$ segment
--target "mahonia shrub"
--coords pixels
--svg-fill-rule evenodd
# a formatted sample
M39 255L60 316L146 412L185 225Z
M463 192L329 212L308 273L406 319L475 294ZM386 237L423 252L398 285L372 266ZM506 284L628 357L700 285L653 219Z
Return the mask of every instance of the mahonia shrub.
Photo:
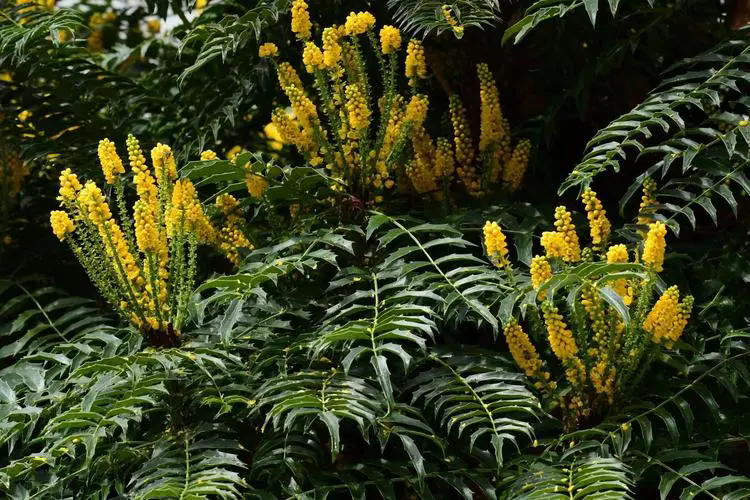
M237 213L238 201L228 193L216 197L216 206L224 224L219 228L214 226L199 201L195 187L189 179L177 179L177 167L170 146L159 144L151 150L153 172L149 167L137 139L130 135L127 140L127 152L137 199L128 211L124 178L125 169L113 143L106 138L99 142L98 155L107 185L113 188L119 221L115 219L103 191L92 181L82 184L69 168L60 174L59 198L62 210L52 211L50 218L53 231L60 240L68 243L93 282L111 305L132 324L143 331L151 333L151 339L158 344L174 345L178 340L186 315L186 311L194 286L197 262L197 245L202 244L215 245L232 263L239 264L239 249L253 247L240 228L244 220Z
M548 346L558 363L546 363L524 329L524 321L518 317L508 317L504 327L505 337L513 358L526 375L535 379L536 387L562 406L564 423L568 429L576 428L615 403L619 397L633 390L661 346L671 348L680 338L691 314L694 299L689 295L681 299L677 286L668 287L655 302L654 297L661 283L658 274L662 271L665 254L666 225L661 222L648 223L642 239L633 244L611 242L611 223L595 192L589 188L582 195L589 224L591 245L583 249L570 212L563 205L555 209L555 230L545 232L540 236L545 255L534 256L531 262L529 283L516 283L527 297L520 307L534 339L546 338ZM513 279L506 238L498 224L488 221L484 228L484 244L490 260ZM559 378L550 375L559 363L564 373ZM649 182L642 205L648 206L651 187ZM564 380L561 387L556 381Z
M380 202L394 189L419 194L431 194L439 198L448 193L455 175L470 195L479 196L501 181L512 192L520 186L529 160L530 142L522 139L512 148L509 123L503 116L495 81L487 65L479 64L477 68L480 84L481 110L481 131L477 147L468 122L466 109L457 95L450 96L450 113L454 137L433 137L425 127L430 99L419 91L428 75L424 48L418 39L404 40L398 28L386 25L376 32L374 16L368 12L351 12L343 25L323 28L319 45L314 41L308 7L304 0L295 0L292 9L291 29L302 45L302 58L306 71L313 79L314 93L306 89L300 76L291 64L277 60L279 49L274 43L265 43L259 47L259 56L271 59L275 65L279 83L290 102L290 110L278 108L272 113L272 120L283 142L294 145L311 166L323 165L329 170L337 188L365 199ZM376 82L368 72L362 38L370 44L382 78L382 82ZM409 82L405 89L399 89L399 62L403 45L407 45L402 75ZM376 98L376 88L383 90Z

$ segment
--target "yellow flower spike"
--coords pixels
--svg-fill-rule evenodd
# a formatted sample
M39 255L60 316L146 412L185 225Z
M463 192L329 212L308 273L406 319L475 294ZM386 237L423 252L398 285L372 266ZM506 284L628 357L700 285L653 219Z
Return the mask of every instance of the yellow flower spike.
M52 211L50 214L50 221L53 232L60 241L63 241L68 234L72 233L75 229L74 223L65 211Z
M550 303L543 304L543 315L548 334L550 347L557 358L564 362L573 358L577 355L578 349L572 333L568 328L562 316L556 307Z
M455 169L455 165L452 148L449 140L442 137L437 139L437 144L434 168L436 177L446 179L451 177Z
M407 45L407 54L405 64L405 71L406 77L410 79L410 85L415 86L417 78L422 79L426 78L427 74L427 69L424 49L421 42L412 38Z
M157 181L160 184L176 178L177 176L177 169L173 153L168 145L157 143L157 145L152 149L151 154L152 163ZM166 174L166 179L162 179L163 174Z
M562 257L565 262L578 262L581 258L581 252L578 237L572 219L571 213L563 206L558 206L555 211L555 226L557 231L563 238L565 242L565 248Z
M330 69L336 66L341 61L342 55L342 48L338 42L341 35L340 30L335 26L326 28L323 31L322 39L323 43L323 58L325 67Z
M664 223L656 222L649 225L649 229L643 249L642 261L651 269L660 273L663 269L663 265L665 253L665 247L666 227Z
M416 125L420 125L424 122L426 118L429 101L427 96L419 94L412 97L406 108L405 115L405 121L412 122L412 126Z
M142 200L137 200L134 205L135 233L137 246L140 251L145 253L148 252L156 254L161 253L159 233L157 227L155 215L150 206Z
M180 179L175 182L172 192L172 202L166 217L166 223L168 234L172 236L186 231L194 233L200 242L207 243L214 241L216 232L202 208L194 186L189 179Z
M346 85L346 107L350 126L357 131L361 131L365 129L369 126L371 113L367 105L365 97L359 84Z
M262 176L247 169L245 175L245 183L249 194L255 199L260 200L262 197L269 184Z
M292 16L291 25L292 32L295 33L296 37L301 40L307 40L311 35L311 29L312 25L310 20L310 16L308 10L308 4L303 0L295 0L292 5L291 12Z
M390 54L399 50L402 42L401 35L399 29L393 26L388 25L381 27L380 35L381 49L384 55Z
M448 5L442 5L441 10L442 13L444 18L448 24L452 27L456 27L457 23L455 19L452 14L452 10L450 6Z
M375 18L370 12L362 12L356 13L352 12L347 17L344 27L347 35L351 36L355 36L363 34L374 27L375 23Z
M539 374L542 367L542 362L535 348L522 328L516 320L512 318L504 328L505 338L512 356L518 365L525 373L529 377L534 376Z
M281 142L287 142L295 145L303 151L309 150L309 145L306 145L300 130L299 124L282 108L276 108L272 114L272 123L276 128L282 140Z
M217 155L214 151L210 150L206 150L200 153L200 160L203 161L215 160L217 159Z
M293 110L303 127L309 127L312 122L317 122L318 120L317 110L313 102L306 96L301 88L294 86L290 86L285 89Z
M294 86L302 91L304 87L300 78L296 70L287 62L283 62L278 65L277 71L277 75L280 86L284 90L291 86Z
M611 225L606 215L606 211L603 207L595 192L588 187L584 192L582 196L590 227L591 236L593 244L598 246L604 244L608 238L611 230Z
M238 200L232 195L228 193L223 193L217 197L215 203L216 207L223 215L227 216L231 215L235 211L239 204Z
M307 72L312 74L317 70L323 69L324 65L324 59L322 51L313 42L307 41L303 53L303 62L305 65Z
M507 257L508 253L506 238L497 222L493 222L487 221L483 227L484 241L487 253L490 258L497 267L508 265Z
M546 258L563 258L567 251L567 246L564 237L560 232L543 232L541 238L541 243L545 250Z
M60 184L59 193L61 201L65 201L70 202L75 200L78 192L82 189L82 186L75 173L74 175L69 167L61 172L59 179Z
M597 393L606 395L610 404L614 403L616 373L616 369L611 366L608 368L609 361L605 358L601 358L592 369L590 376L592 384Z
M114 143L105 138L100 141L98 147L98 153L100 164L106 180L107 184L113 184L119 174L123 174L125 171L122 161L116 151Z
M258 56L262 58L271 58L277 56L279 52L277 45L273 43L268 42L263 44L259 47Z
M507 184L511 192L516 191L520 186L523 180L524 175L528 165L531 148L531 142L527 139L522 139L516 146L509 161L505 166L502 174L503 182Z
M609 246L606 256L608 263L625 263L629 260L627 247L623 244ZM624 299L628 296L627 291L627 281L622 277L621 279L615 280L612 284L614 290ZM627 301L625 305L629 305Z
M652 307L643 324L643 329L652 335L652 339L654 343L660 343L671 340L671 331L679 313L679 292L677 286L672 286L666 290Z
M480 98L481 102L480 115L480 132L479 151L482 152L491 146L498 146L503 136L503 118L499 100L499 97L494 78L491 73L487 64L481 63L477 65L477 71L480 87Z
M536 290L549 279L552 277L552 269L550 264L546 257L542 256L536 256L532 258L530 269L532 287ZM544 300L544 292L538 295L540 300Z
M466 109L458 96L454 94L450 96L449 105L454 134L455 157L457 164L457 174L469 193L475 196L481 194L478 176L474 164L475 154L470 127L468 121Z
M233 161L236 156L241 153L243 148L239 145L235 145L227 151L226 156L228 160Z

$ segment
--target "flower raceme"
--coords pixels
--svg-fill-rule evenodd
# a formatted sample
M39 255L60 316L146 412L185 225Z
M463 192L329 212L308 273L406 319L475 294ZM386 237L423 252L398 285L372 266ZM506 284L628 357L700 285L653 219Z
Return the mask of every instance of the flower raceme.
M541 242L546 254L531 258L529 289L537 291L524 305L533 338L545 338L550 353L562 364L563 372L551 380L565 379L569 388L560 402L566 428L575 428L584 419L614 403L623 390L635 383L648 368L653 352L663 346L669 349L679 340L689 320L693 304L692 296L681 299L676 286L671 287L653 302L657 272L663 268L666 227L660 223L652 223L644 241L631 247L622 243L605 246L610 238L611 229L605 210L593 191L583 192L583 206L588 217L590 245L583 250L570 213L563 205L555 210L555 231L543 232ZM505 319L505 337L514 360L527 375L538 380L537 387L550 389L540 376L546 352L535 347L517 319L512 317ZM484 227L484 244L489 258L496 267L504 267L509 279L518 283L508 260L507 239L497 223L487 222ZM642 247L641 264L629 262L631 253L635 258L640 253L638 247ZM628 313L623 317L621 308L626 308Z
M251 246L238 235L240 223L236 214L228 230L233 234L231 241L219 236L225 228L218 230L214 228L199 202L195 188L188 179L177 180L177 168L171 148L159 143L151 152L153 170L148 166L138 140L129 135L127 142L128 159L137 196L131 212L127 209L122 176L125 169L113 143L105 138L99 145L99 159L106 182L114 185L117 219L100 188L91 181L82 186L76 175L66 168L60 175L60 210L51 211L50 221L54 234L69 245L103 296L131 323L144 331L161 332L161 342L171 345L176 342L185 319L187 302L192 291L196 268L197 244L202 243L215 245L233 262L238 264L238 248ZM201 157L215 158L215 154L207 150Z
M442 199L451 192L454 175L472 196L480 196L488 192L489 185L502 183L511 192L520 187L528 164L531 146L529 141L522 140L512 150L509 124L502 116L499 96L494 78L486 65L478 66L482 100L481 155L477 154L464 106L457 94L449 98L454 137L433 137L428 131L429 96L417 92L421 84L429 75L425 48L419 40L405 39L399 29L393 26L384 26L377 31L375 18L370 12L351 12L342 25L323 27L317 41L313 33L308 5L302 0L295 0L292 7L291 26L300 42L303 64L315 90L306 89L297 71L287 61L277 61L278 48L268 43L261 44L259 56L269 58L276 69L279 85L286 95L293 113L278 108L272 112L271 121L280 135L281 143L293 145L311 166L321 166L330 172L334 190L345 189L359 198L380 203L403 180L398 191ZM382 80L375 83L368 68L368 60L377 60ZM412 88L398 89L399 63ZM261 192L262 184L248 177L248 188L255 193ZM375 59L365 57L366 42L376 55ZM381 95L374 95L374 89L382 89ZM476 163L479 156L483 165Z

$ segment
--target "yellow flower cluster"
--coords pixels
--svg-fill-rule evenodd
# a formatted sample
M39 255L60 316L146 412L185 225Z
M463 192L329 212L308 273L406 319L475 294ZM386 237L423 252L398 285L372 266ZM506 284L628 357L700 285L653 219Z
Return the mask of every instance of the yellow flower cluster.
M607 251L606 258L608 263L625 263L629 260L627 247L623 244L611 245ZM630 305L632 301L632 297L627 290L627 281L623 278L615 280L612 284L613 288L623 299L626 305Z
M572 333L565 322L557 307L549 303L545 303L543 310L545 323L547 330L550 347L557 358L564 362L576 356L578 352L578 349Z
M216 200L216 207L225 219L225 224L221 229L217 236L219 250L237 267L241 265L240 253L240 249L250 249L254 248L241 229L242 219L238 214L239 202L231 194L225 193L218 196Z
M471 137L472 137L466 110L461 101L457 95L451 95L449 103L449 107L454 133L455 155L458 164L457 173L460 179L471 194L478 195L481 193L478 177L474 164L475 152Z
M274 57L278 55L279 51L277 45L273 43L268 42L262 44L259 48L258 55L262 58Z
M113 184L119 174L123 174L125 172L123 164L120 158L117 154L114 143L107 139L104 139L99 142L98 150L98 154L102 170L104 174L107 184Z
M651 334L653 342L658 343L663 343L670 347L679 339L689 319L693 304L693 300L692 296L687 296L681 303L679 300L679 292L676 286L672 286L666 290L654 305L644 321L643 329Z
M351 12L347 17L344 27L346 34L350 36L357 36L365 33L374 27L375 19L371 13L367 12L359 12L357 13Z
M53 232L60 241L63 241L67 235L73 232L75 228L73 222L65 211L51 211L50 220Z
M291 25L292 32L296 34L297 38L301 40L307 40L311 35L311 30L312 26L307 3L303 0L295 0L292 5L291 12L292 16Z
M597 393L606 395L609 403L613 404L616 391L616 369L614 366L610 366L608 359L606 357L602 357L591 370L590 377L592 384Z
M521 184L528 165L531 148L531 143L529 139L524 139L519 142L514 150L510 159L503 168L502 175L502 180L508 187L511 192L515 191L519 188ZM509 140L509 135L504 136Z
M656 222L649 225L649 230L644 245L642 259L644 263L656 272L661 272L663 269L663 265L665 254L665 247L666 227L664 223Z
M598 246L605 244L610 234L611 226L606 214L606 212L596 194L592 189L588 188L584 191L582 196L585 206L590 227L590 231L593 245Z
M546 257L542 256L536 256L532 258L530 269L531 282L532 286L536 291L539 287L552 277L552 269L550 264ZM544 299L544 295L540 295L540 299Z
M493 222L487 221L484 226L483 230L485 247L488 255L496 266L500 267L508 264L507 258L508 252L506 240L505 236L502 231L497 222Z
M425 124L429 98L413 91L409 103L398 91L398 52L404 43L401 32L393 26L384 26L380 31L379 45L375 30L375 17L367 12L351 12L343 25L324 27L320 42L311 39L307 3L295 0L292 10L292 29L302 41L302 59L308 73L314 73L314 92L304 88L299 75L288 62L278 62L277 69L279 83L288 98L293 114L288 114L281 107L273 111L271 120L283 142L295 145L310 166L324 165L336 182L333 189L353 189L370 200L383 200L383 190L395 188L395 178L407 178L412 186L404 186L404 191L430 195L439 200L449 191L451 178L455 172L470 194L477 197L485 192L484 183L499 182L502 164L507 165L505 181L511 191L519 186L528 162L530 143L522 140L513 152L511 148L509 125L502 115L494 80L486 65L479 67L484 107L491 111L484 113L484 129L492 128L494 165L493 175L479 176L475 163L476 153L465 109L458 96L451 96L451 120L453 124L453 142L429 135ZM403 68L412 86L427 76L425 49L418 40L408 40ZM367 61L357 36L367 34L382 69L382 85L374 85L367 73ZM372 89L383 89L382 95L373 97ZM381 123L372 123L377 115ZM272 52L263 48L263 54Z
M308 73L314 73L324 67L324 61L323 54L320 48L313 43L308 41L305 45L303 53L303 62Z
M389 25L385 25L380 32L381 49L384 54L390 54L399 50L402 42L401 35L399 29Z
M153 176L137 139L130 135L127 140L128 158L138 198L133 205L132 216L127 211L125 196L117 177L125 171L112 141L102 140L99 146L99 158L108 183L115 183L119 222L115 219L101 190L92 181L83 186L68 168L60 174L60 199L63 210L55 210L49 215L54 235L69 244L104 297L136 327L146 330L159 330L174 340L182 326L196 268L196 246L198 242L221 244L199 201L195 188L188 179L176 180L177 170L173 154L168 146L159 144L150 151L157 180ZM207 150L201 157L216 157Z
M342 54L342 49L339 40L341 37L341 31L337 26L324 28L322 38L324 55L323 53L325 67L331 69L335 67L341 60Z
M207 150L200 153L200 160L203 161L215 160L217 159L217 155L214 151L210 150Z
M413 39L409 41L407 48L407 54L405 64L405 71L406 77L410 79L410 83L412 86L416 85L416 80L426 78L427 74L427 68L423 44L417 40Z
M480 129L479 151L484 152L490 147L498 148L504 135L503 120L499 97L495 82L487 64L481 63L477 65L477 71L480 87L481 112Z
M581 252L578 237L572 219L571 213L563 206L558 206L555 211L555 223L556 231L563 237L564 243L563 253L562 257L565 262L576 262L580 260L581 256Z
M359 132L365 129L369 126L371 113L367 105L365 97L358 83L347 85L346 90L346 106L350 127Z
M541 373L542 362L535 348L524 331L519 323L515 320L510 320L504 328L504 334L511 354L518 365L525 373L528 377L539 376L544 379L549 377L549 373Z
M151 157L155 175L158 183L161 184L173 180L177 177L177 172L175 160L170 147L164 144L159 143L151 150Z
M254 172L247 165L245 173L245 183L249 194L256 199L261 199L265 191L269 185L263 176Z

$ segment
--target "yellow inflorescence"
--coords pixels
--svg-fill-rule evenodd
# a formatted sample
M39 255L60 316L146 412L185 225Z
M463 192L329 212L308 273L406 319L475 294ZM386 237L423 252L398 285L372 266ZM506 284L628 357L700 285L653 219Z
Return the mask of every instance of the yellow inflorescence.
M134 206L135 231L136 241L140 251L146 253L160 253L167 250L159 245L161 243L157 226L156 215L153 210L153 207L149 206L144 200L137 200Z
M292 13L291 26L292 31L296 34L297 38L301 40L307 40L311 35L311 29L312 25L310 19L307 3L303 0L295 0L292 5L291 12Z
M530 341L528 336L523 330L516 320L510 320L504 329L504 334L511 354L518 365L525 373L528 377L541 375L544 379L544 374L541 374L542 362L534 346Z
M434 165L435 171L435 176L439 178L450 178L453 174L455 169L455 165L452 148L449 140L445 138L442 137L438 138L435 153L435 161Z
M577 355L578 349L572 334L559 311L558 308L548 303L546 303L543 309L545 323L547 330L550 347L557 358L564 362L573 358Z
M50 214L50 222L54 233L60 241L63 241L68 234L72 233L75 229L74 223L65 211L52 211Z
M615 367L611 366L607 358L603 356L595 365L591 370L590 377L592 384L597 393L606 394L608 400L611 405L614 401L614 399L616 388L615 384L616 380L616 371Z
M608 263L625 263L629 260L627 247L623 244L609 246L606 256ZM627 282L623 277L612 282L613 289L625 300L626 305L628 305L632 299L627 292Z
M388 25L386 25L381 29L380 34L381 49L384 54L390 54L399 50L401 46L402 41L400 32L398 28Z
M581 252L578 237L572 220L571 213L563 206L558 206L555 211L555 226L558 233L562 235L565 243L562 257L565 262L578 262L581 257Z
M278 65L277 72L279 83L282 89L286 91L287 87L293 86L301 90L303 89L303 84L296 70L287 62L283 62Z
M546 258L563 258L567 251L567 245L564 237L560 232L548 231L542 233L541 239L541 243L545 250Z
M669 287L654 305L644 321L643 328L652 335L653 342L658 343L665 343L669 348L680 337L689 319L694 299L690 296L686 297L680 304L679 299L679 292L676 286Z
M666 227L664 223L656 222L649 225L649 229L643 249L642 261L650 268L657 272L663 271L663 265L665 254L665 247Z
M405 64L405 71L406 77L410 79L411 85L416 85L416 78L423 79L427 77L427 69L424 49L421 43L417 40L411 39L407 46L407 54Z
M115 146L109 139L104 139L99 142L98 150L98 154L102 170L104 174L106 182L109 184L113 184L119 174L123 174L125 171L122 161L117 154Z
M325 67L330 69L335 67L341 60L342 56L342 49L339 40L341 36L340 30L335 26L333 27L325 28L322 35L323 45L323 55Z
M611 226L609 221L606 215L606 211L603 207L595 192L588 187L584 192L582 197L584 202L590 227L592 243L597 246L605 244L610 234Z
M170 147L164 144L159 143L151 150L151 157L155 175L158 183L171 181L177 177L177 172L175 160ZM166 179L162 178L166 173Z
M313 43L308 41L305 45L303 52L303 62L308 73L312 73L323 68L324 66L324 60L323 53L320 48Z
M457 174L470 193L474 195L480 195L480 187L476 169L474 165L475 151L471 137L472 137L466 110L458 96L454 94L450 96L449 106L454 133L455 156L457 163Z
M351 84L346 86L346 106L350 128L360 132L369 126L371 113L367 105L365 97L359 84Z
M419 94L411 98L406 108L405 117L405 121L410 122L414 125L420 125L425 121L429 104L427 96Z
M225 193L218 196L216 200L216 207L224 217L226 222L217 236L219 249L237 268L241 263L239 250L243 248L253 249L253 247L240 228L242 220L238 213L239 202L231 194Z
M83 188L77 177L75 173L74 175L69 167L61 172L59 179L60 186L59 191L59 199L70 202L75 200L77 193Z
M249 169L247 169L245 175L245 182L248 192L253 198L257 199L261 199L265 191L269 185L263 176L253 172Z
M511 192L517 190L520 186L523 180L524 175L528 165L531 148L531 143L527 138L519 142L514 150L510 159L503 169L502 176L503 182L507 184Z
M495 82L487 64L481 63L477 65L477 71L480 87L481 112L480 131L479 151L483 152L490 147L494 147L499 145L504 133L503 124L503 117L500 105L499 97Z
M216 160L217 159L217 155L214 151L210 150L206 150L206 151L201 152L200 159L202 161Z
M542 256L536 256L532 259L530 268L531 282L534 289L538 289L543 284L552 277L552 269L550 264L546 257ZM541 294L540 299L545 298Z
M497 267L508 265L507 257L508 253L506 238L497 222L493 222L487 221L484 226L483 230L485 247L488 255Z
M273 57L277 56L279 52L278 47L273 43L268 42L263 44L259 48L258 55L262 58Z
M354 36L363 34L374 27L375 19L371 13L367 12L361 12L357 13L351 12L347 18L344 27L347 35Z

